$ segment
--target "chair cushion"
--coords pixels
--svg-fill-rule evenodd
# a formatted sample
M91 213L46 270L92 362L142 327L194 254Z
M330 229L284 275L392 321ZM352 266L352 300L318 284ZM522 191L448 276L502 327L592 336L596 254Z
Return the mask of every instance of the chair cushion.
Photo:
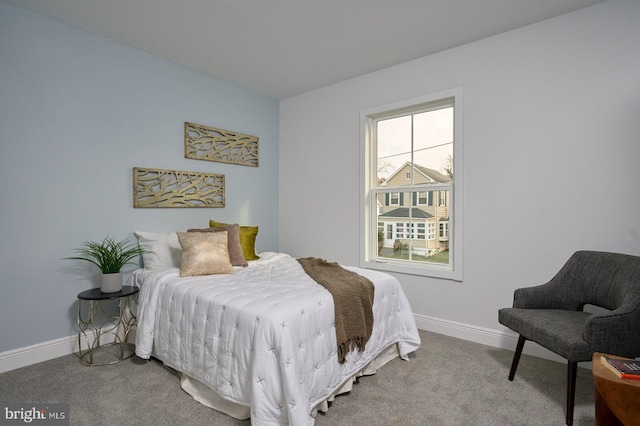
M499 322L529 340L533 341L570 361L579 362L592 360L592 352L588 344L582 337L586 321L592 314L582 311L574 311L554 309L534 309L504 308L499 310Z

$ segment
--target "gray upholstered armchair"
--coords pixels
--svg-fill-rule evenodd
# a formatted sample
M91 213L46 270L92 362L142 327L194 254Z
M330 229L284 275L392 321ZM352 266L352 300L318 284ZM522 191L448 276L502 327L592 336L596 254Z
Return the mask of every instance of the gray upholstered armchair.
M590 251L579 251L573 255L551 281L540 286L517 289L514 294L513 308L499 309L499 322L520 335L508 379L513 380L525 341L530 340L552 351L568 360L566 415L566 424L572 426L577 363L591 360L594 352L599 352L634 358L640 355L640 257L622 254ZM590 313L582 311L586 304L602 307L609 311L602 313Z

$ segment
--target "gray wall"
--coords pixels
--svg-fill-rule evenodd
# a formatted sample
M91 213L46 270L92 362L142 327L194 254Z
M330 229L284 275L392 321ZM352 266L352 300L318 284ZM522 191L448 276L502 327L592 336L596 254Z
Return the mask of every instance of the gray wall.
M478 333L503 333L497 321L497 308L511 305L514 288L539 284L549 280L575 249L596 249L640 255L640 73L640 1L612 0L579 11L436 54L282 101L280 111L280 250L296 256L318 256L348 264L358 264L361 245L359 130L359 112L363 109L459 87L464 89L464 166L463 283L397 274L417 316L448 322L451 330L459 325L474 327Z
M94 273L63 259L85 240L101 240L108 235L133 238L133 230L167 232L207 226L210 219L261 226L257 241L258 251L278 250L278 101L20 9L0 1L0 199L2 203L0 218L0 352L11 350L75 334L76 294L98 284ZM133 209L132 204L132 170L134 166L226 174L226 207L221 209ZM260 136L260 167L256 168L185 159L183 152L183 121L189 121Z

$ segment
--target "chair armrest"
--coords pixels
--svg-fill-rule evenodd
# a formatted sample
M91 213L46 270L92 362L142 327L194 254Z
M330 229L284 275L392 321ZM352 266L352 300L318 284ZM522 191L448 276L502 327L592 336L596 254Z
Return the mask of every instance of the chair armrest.
M553 280L548 283L536 286L516 289L514 292L514 298L513 307L524 309L552 309L581 310L583 306L571 301L571 297L566 297L566 291Z
M638 333L638 329L640 322L640 304L635 305L625 305L610 312L595 314L587 320L583 334L583 337L590 346L592 351L612 354L627 357L635 357L640 356L640 333Z

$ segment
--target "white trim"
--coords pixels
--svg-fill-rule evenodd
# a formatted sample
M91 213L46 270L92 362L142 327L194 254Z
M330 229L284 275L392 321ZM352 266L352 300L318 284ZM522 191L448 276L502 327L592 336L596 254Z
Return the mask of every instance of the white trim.
M518 337L514 332L496 330L422 315L413 314L419 329L440 334L514 352ZM0 353L0 373L12 370L67 355L77 352L77 335L74 335ZM562 363L566 363L566 359L528 340L524 347L523 353L529 355ZM578 366L591 369L591 363L578 363ZM129 336L135 340L135 328ZM431 342L423 341L421 345L428 346ZM509 372L505 371L505 380Z
M0 373L12 370L78 352L78 334L60 338L37 344L0 353ZM105 345L111 343L115 340L115 335L111 333L101 334L101 345ZM134 342L136 334L137 328L133 328L129 334L128 342ZM81 340L83 343L83 349L86 349L87 339L92 339L91 332L87 330L87 336Z
M360 202L360 256L359 266L365 268L446 279L463 282L463 215L463 183L464 179L463 154L464 133L463 116L464 104L462 87L360 110L360 187L361 191ZM371 199L374 192L391 192L391 189L381 191L382 188L376 187L374 175L372 171L376 170L375 157L372 153L376 149L367 142L375 136L374 120L382 115L389 116L393 113L399 116L415 109L417 105L428 104L430 108L438 107L437 101L444 103L454 103L454 166L455 180L447 185L447 189L453 192L453 200L449 200L449 241L453 246L449 253L450 261L448 265L390 260L377 257L377 239L373 237L372 219L377 211L377 204ZM410 186L401 188L408 192L421 187Z
M0 373L45 361L76 352L77 344L77 335L60 338L37 344L0 353Z
M471 325L417 314L414 315L418 329L449 336L505 350L514 351L518 340L518 335L510 331L503 331L481 327ZM558 362L566 364L568 360L531 341L527 341L524 346L523 354ZM578 363L578 366L591 369L591 362ZM422 341L422 345L429 345L429 342ZM505 381L509 373L505 370Z

